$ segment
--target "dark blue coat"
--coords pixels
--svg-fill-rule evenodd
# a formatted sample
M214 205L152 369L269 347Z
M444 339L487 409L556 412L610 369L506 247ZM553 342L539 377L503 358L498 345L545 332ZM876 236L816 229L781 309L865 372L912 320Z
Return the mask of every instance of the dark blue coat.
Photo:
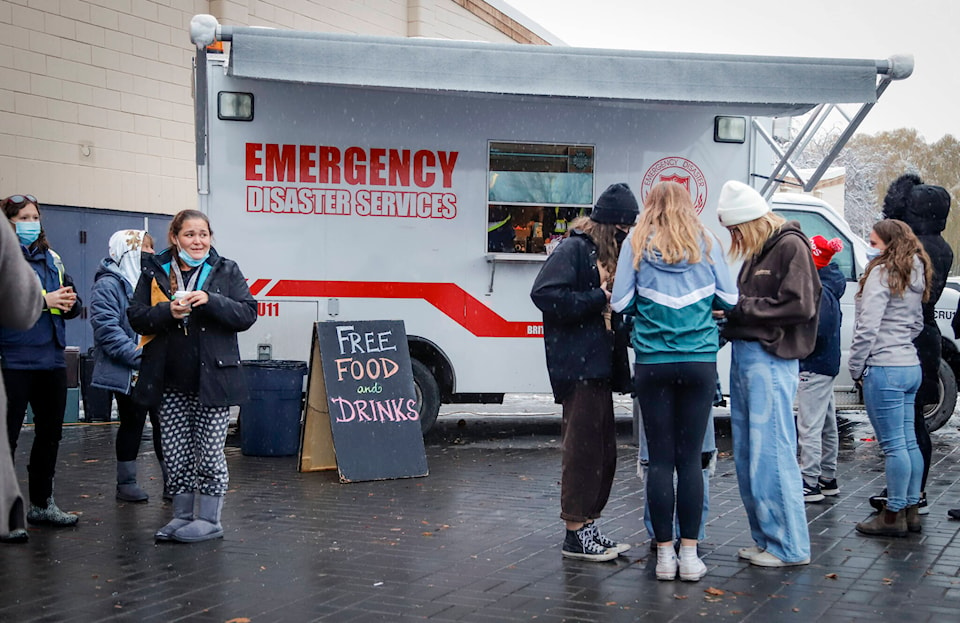
M831 262L817 271L822 287L820 306L820 313L815 348L810 355L799 362L800 370L828 376L837 376L840 369L840 331L842 316L839 299L844 295L847 282L836 263Z
M46 309L42 312L38 321L27 331L21 331L0 327L0 354L3 369L48 370L66 368L64 350L66 346L65 319L70 319L79 315L82 304L78 295L74 305L68 312L54 313ZM72 278L64 272L62 263L53 251L42 252L33 247L29 248L21 246L24 256L39 278L44 292L56 291L62 286L70 286L75 288Z
M130 300L133 295L133 288L119 272L114 262L108 258L103 260L97 272L91 294L90 321L93 329L95 346L92 385L126 394L130 393L133 372L140 366L140 351L137 347L139 338L130 325L127 315Z
M240 362L237 333L251 327L257 319L257 305L238 266L234 261L220 257L213 248L202 268L196 289L209 293L209 303L194 308L189 317L189 331L199 339L200 372L199 385L199 402L207 406L228 406L241 404L247 400L246 384ZM173 318L170 311L169 266L175 255L168 249L155 256L143 256L143 271L128 312L131 328L139 334L153 337L143 348L139 379L131 394L136 402L150 406L159 405L163 396L166 358L178 354L167 352L168 336L173 331L182 331L179 321ZM152 290L154 282L166 299L152 306Z

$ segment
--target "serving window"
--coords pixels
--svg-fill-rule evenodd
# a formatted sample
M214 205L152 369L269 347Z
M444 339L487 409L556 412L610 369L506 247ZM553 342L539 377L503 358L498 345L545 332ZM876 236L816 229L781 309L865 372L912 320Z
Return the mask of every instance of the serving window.
M489 148L488 211L488 252L544 254L555 245L566 232L568 223L592 206L594 179L594 146L583 145L491 142Z

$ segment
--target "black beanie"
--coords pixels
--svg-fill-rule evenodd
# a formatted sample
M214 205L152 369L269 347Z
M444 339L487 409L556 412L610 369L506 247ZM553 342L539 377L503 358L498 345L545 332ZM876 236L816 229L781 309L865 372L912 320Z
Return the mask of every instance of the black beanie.
M890 184L884 200L882 211L884 218L892 218L905 221L917 235L930 235L937 234L944 230L951 203L949 192L939 186L924 184L919 176L911 172L900 176Z
M594 222L620 225L634 225L639 212L639 206L635 196L626 183L617 183L608 187L597 200L591 212L590 217Z

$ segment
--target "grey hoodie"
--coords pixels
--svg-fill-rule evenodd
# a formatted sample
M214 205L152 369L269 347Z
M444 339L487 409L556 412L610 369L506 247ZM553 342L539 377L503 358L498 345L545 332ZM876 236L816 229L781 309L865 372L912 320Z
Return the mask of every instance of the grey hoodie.
M912 341L920 332L923 326L922 298L925 285L922 263L915 255L911 277L911 283L902 296L893 296L888 284L888 271L884 265L878 265L871 271L861 292L856 297L856 321L848 364L851 377L855 380L862 378L866 366L903 366L920 365L917 353Z

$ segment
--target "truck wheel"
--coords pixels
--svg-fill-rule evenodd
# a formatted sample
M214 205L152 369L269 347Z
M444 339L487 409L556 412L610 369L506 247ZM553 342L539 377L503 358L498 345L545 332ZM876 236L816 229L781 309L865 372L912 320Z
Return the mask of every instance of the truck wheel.
M942 358L939 365L939 381L938 385L939 393L939 399L937 403L924 405L924 416L927 429L931 432L937 430L946 424L952 416L956 405L958 391L956 377L948 364Z
M426 434L434 425L439 414L440 402L440 392L438 384L429 368L417 359L411 359L411 364L416 395L416 408L419 414L422 434Z

